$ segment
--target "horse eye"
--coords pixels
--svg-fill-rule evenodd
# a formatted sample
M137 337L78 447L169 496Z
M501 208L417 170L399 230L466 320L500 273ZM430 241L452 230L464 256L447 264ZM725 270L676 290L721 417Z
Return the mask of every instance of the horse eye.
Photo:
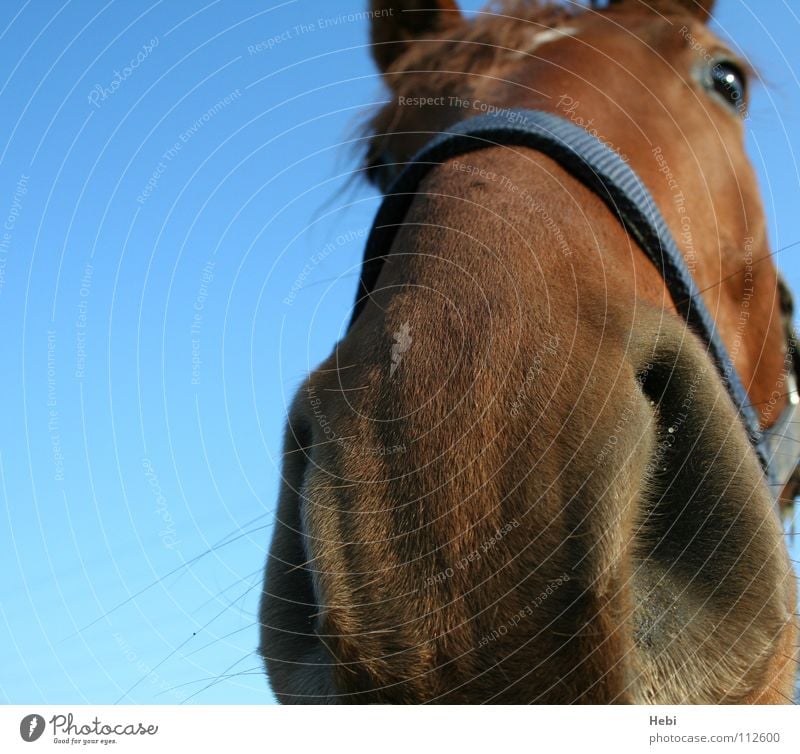
M744 106L746 91L745 76L737 65L728 61L720 61L713 65L711 69L709 88L716 92L731 107L737 110Z

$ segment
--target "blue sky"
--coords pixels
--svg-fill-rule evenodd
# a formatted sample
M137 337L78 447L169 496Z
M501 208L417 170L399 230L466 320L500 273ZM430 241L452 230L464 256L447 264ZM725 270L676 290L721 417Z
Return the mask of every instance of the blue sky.
M0 218L11 227L0 246L0 313L5 326L0 437L0 669L0 701L17 703L214 702L260 703L272 700L255 653L258 586L271 528L285 405L304 374L327 354L347 321L365 236L378 201L371 188L347 180L354 164L348 142L366 110L386 97L368 56L366 24L344 18L365 8L363 0L280 2L132 2L4 0L0 25ZM723 0L716 23L765 73L770 85L756 90L749 125L749 147L764 190L774 249L800 241L800 172L798 168L800 88L800 2ZM799 247L777 254L780 267L800 292Z

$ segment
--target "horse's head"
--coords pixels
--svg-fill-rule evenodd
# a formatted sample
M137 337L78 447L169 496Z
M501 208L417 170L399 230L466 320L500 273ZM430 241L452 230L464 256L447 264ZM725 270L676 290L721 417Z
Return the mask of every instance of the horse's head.
M346 337L300 389L290 413L278 520L267 569L262 612L262 649L273 686L282 700L469 701L780 701L791 691L794 580L762 470L711 358L685 323L661 273L597 193L541 150L488 144L478 150L438 160L413 190L392 242L380 249L375 279ZM625 160L651 191L765 427L784 409L788 299L781 297L767 243L764 214L742 139L750 69L706 26L713 3L696 0L620 0L601 10L520 2L466 20L452 1L372 2L373 55L393 96L369 126L368 173L384 189L413 154L437 133L470 116L516 108L551 112L591 133Z

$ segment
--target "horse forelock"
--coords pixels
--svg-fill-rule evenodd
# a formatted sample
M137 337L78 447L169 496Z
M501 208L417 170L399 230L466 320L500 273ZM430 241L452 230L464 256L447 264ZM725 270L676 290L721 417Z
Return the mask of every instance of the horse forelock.
M497 0L471 16L460 16L449 24L446 30L421 36L382 73L384 83L391 92L391 100L380 105L357 131L355 142L359 151L360 172L377 184L375 165L384 159L388 141L400 124L403 99L428 95L446 98L470 96L476 81L494 67L534 52L539 46L538 36L543 42L553 30L575 23L588 24L610 13L633 17L650 17L657 21L676 16L690 18L693 14L683 0L626 0L597 7L593 4L585 6L572 2L566 4L549 0ZM578 30L570 27L569 34L573 34ZM433 122L432 128L443 125Z

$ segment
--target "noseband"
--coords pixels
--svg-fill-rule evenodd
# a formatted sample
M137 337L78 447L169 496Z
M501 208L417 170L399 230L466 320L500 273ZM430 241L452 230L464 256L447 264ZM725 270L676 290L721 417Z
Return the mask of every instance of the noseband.
M693 278L653 198L638 176L619 154L581 127L552 113L522 109L512 109L488 115L481 115L459 123L434 138L407 164L388 189L376 216L366 245L358 291L350 326L355 322L374 288L385 258L423 179L431 169L452 158L481 149L502 145L532 148L546 155L599 196L660 272L676 308L693 331L702 339L736 409L765 471L775 497L797 470L800 457L800 417L796 369L797 359L793 359L787 377L789 404L773 426L762 434L758 418ZM796 351L792 333L790 337L791 355Z

